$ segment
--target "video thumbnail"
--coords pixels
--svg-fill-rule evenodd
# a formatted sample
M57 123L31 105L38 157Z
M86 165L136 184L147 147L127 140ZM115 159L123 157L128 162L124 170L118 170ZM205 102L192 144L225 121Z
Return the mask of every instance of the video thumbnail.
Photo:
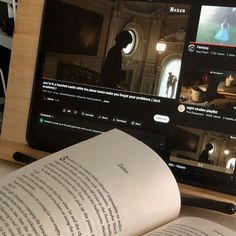
M203 43L222 45L228 46L232 46L236 47L236 8L234 7L209 6L204 5L201 10L199 23L197 33L196 42Z
M233 174L235 168L236 160L236 137L232 136L232 135L191 128L180 126L176 127L176 133L173 142L173 148L171 154L170 161L177 162L177 163L189 165L221 172L231 174Z
M210 107L218 109L226 109L233 108L236 104L236 71L222 71L211 69L193 68L187 71L184 77L183 84L182 84L180 96L179 101L183 103L201 106L206 107Z

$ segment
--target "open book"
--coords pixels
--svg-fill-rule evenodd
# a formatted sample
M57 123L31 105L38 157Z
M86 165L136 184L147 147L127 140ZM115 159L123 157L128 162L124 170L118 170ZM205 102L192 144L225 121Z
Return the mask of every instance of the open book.
M60 235L64 236L83 235L89 236L124 235L130 236L134 235L194 235L203 236L225 235L230 236L236 233L218 224L199 218L185 217L176 220L180 209L180 193L174 177L162 159L152 150L136 139L120 131L115 129L78 144L72 146L26 166L8 175L0 180L0 235L14 235L19 236L30 235L55 236Z

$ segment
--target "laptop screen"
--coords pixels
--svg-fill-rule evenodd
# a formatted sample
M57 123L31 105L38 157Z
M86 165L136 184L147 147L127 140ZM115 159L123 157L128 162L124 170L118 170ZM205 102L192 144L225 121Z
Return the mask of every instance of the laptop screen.
M45 4L33 93L27 133L27 140L31 146L48 151L55 151L113 128L118 128L138 138L159 153L179 178L193 182L196 175L230 180L234 179L236 130L235 120L236 114L236 72L234 68L236 60L236 4L225 1L178 1L147 1L74 0L46 0Z

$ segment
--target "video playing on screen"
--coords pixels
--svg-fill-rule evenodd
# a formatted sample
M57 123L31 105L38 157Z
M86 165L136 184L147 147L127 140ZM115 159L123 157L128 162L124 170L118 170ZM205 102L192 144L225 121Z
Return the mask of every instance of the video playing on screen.
M76 132L91 136L98 134L115 127L119 127L139 138L143 137L155 149L163 149L166 145L166 136L173 126L174 122L173 109L176 105L176 101L184 43L190 9L190 4L185 4L168 2L132 1L82 1L78 0L70 1L47 0L45 10L37 71L36 83L42 93L35 96L39 109L35 110L34 123L39 123L39 129L56 127L70 132ZM77 140L71 137L71 142Z
M44 30L44 39L42 47L44 55L42 78L47 79L53 79L77 83L104 87L126 91L130 91L145 94L174 99L176 95L179 79L182 52L188 20L189 6L185 4L176 4L155 2L137 1L122 1L122 7L119 11L120 4L112 1L97 1L96 8L82 1L77 0L73 5L71 1L59 1L49 0L47 6L45 17L53 15L48 24L45 23ZM168 49L158 49L162 41ZM161 77L161 84L158 78ZM167 58L167 52L170 58Z

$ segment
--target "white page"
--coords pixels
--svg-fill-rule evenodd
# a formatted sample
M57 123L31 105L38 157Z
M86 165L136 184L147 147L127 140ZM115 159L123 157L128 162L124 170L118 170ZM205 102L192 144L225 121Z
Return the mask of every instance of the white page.
M144 233L178 216L180 205L180 197L177 184L171 172L161 158L145 145L128 135L118 130L113 130L78 144L42 159L11 174L0 181L0 235L11 235L11 230L14 235L47 235L51 236L58 235L95 235L107 235L111 233L130 236Z
M212 221L207 220L202 218L194 217L182 217L151 232L144 235L145 236L177 236L181 235L186 236L184 235L191 236L235 236L236 232L233 231L223 226Z

